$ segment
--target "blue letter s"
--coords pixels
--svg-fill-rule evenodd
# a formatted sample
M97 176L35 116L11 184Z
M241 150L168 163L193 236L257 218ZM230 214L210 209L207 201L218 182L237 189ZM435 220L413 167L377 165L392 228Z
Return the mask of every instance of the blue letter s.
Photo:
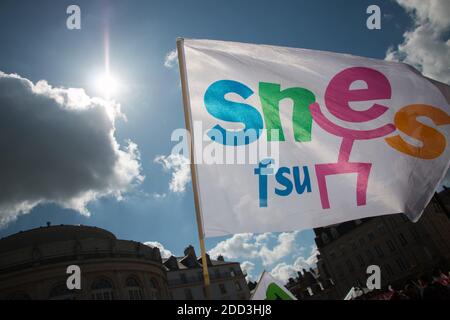
M212 140L222 144L231 146L246 145L251 143L258 139L263 128L263 120L258 110L248 104L233 102L225 99L225 95L229 93L236 93L244 99L249 97L254 93L251 89L242 83L230 80L219 80L210 85L206 91L204 97L204 101L207 111L213 116L224 121L244 123L244 129L237 131L226 130L222 126L217 125L212 128L218 130L222 133L222 139L217 139L217 135L209 130L208 135ZM254 132L247 132L249 130Z

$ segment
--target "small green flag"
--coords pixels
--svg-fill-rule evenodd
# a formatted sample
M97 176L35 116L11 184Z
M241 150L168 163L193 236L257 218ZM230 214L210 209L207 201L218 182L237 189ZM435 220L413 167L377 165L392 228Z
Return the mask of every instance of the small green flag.
M297 300L287 288L282 285L274 278L268 273L264 271L260 279L251 300Z

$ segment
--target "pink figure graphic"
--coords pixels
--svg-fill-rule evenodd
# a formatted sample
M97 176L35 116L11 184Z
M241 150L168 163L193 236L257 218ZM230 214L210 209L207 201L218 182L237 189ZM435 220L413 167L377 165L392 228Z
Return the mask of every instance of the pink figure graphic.
M365 111L358 111L351 109L348 105L348 101L358 101L371 100L375 97L378 99L387 99L391 97L390 85L386 77L377 71L366 68L349 68L338 74L331 80L329 85L325 94L325 102L330 112L339 118L353 122L362 122L371 120L378 117L388 109L380 105L375 105ZM330 175L353 173L357 173L357 189L356 193L357 206L362 206L366 204L366 196L369 176L372 165L371 163L365 163L349 162L350 154L355 140L366 140L378 138L392 133L397 128L392 124L387 124L379 128L371 130L354 130L341 127L333 123L324 116L318 103L313 103L310 107L311 114L315 122L323 129L329 133L343 138L339 152L337 163L319 164L315 165L316 174L317 178L322 207L329 210L330 206L326 181L326 177ZM367 83L368 89L356 90L349 90L351 83L359 79L363 79ZM376 90L369 91L370 85L374 86ZM340 93L339 97L334 93Z

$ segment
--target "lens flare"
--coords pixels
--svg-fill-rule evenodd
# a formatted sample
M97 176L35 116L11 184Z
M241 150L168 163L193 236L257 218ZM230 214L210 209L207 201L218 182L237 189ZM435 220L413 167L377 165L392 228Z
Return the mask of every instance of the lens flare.
M106 73L96 78L95 83L96 90L104 97L109 99L110 98L114 96L118 93L119 85L118 79L109 73Z

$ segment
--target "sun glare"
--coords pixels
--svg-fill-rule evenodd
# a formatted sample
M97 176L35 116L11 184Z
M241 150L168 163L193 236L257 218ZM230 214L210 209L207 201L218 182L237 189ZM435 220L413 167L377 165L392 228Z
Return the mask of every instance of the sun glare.
M119 83L117 79L112 75L110 73L106 73L97 77L95 80L95 87L99 94L108 99L116 95L117 95L119 87Z

